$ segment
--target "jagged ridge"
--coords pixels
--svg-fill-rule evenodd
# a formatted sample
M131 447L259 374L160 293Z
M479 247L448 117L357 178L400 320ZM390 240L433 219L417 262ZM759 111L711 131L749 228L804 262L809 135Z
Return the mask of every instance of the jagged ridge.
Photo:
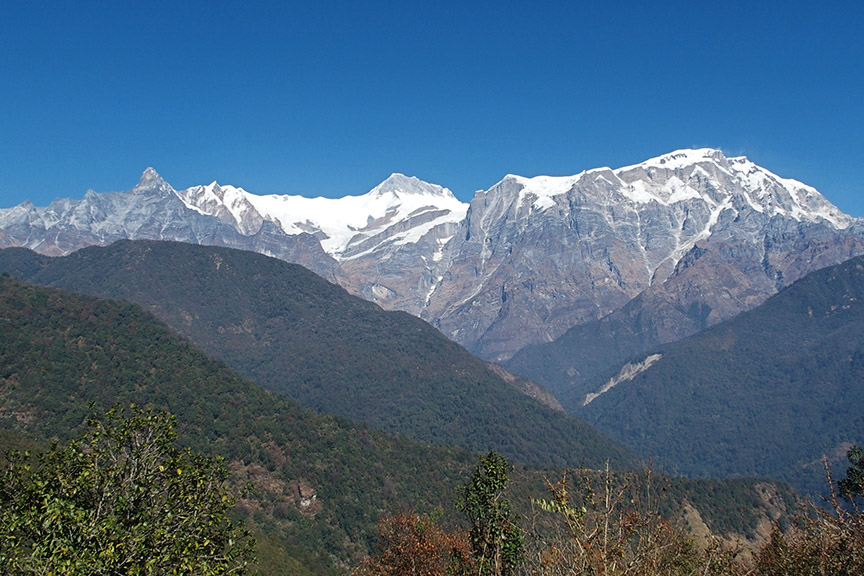
M718 149L680 150L633 166L616 169L600 168L565 177L525 177L509 175L488 190L477 192L468 207L444 188L396 173L365 195L336 199L254 195L240 188L213 183L176 192L150 168L130 193L87 194L81 201L57 200L45 209L26 204L0 211L0 246L25 246L46 254L61 255L91 244L107 244L120 239L160 239L243 248L298 263L385 308L404 310L428 320L449 336L488 360L503 361L525 346L554 339L573 326L597 320L617 310L644 291L685 275L690 295L675 294L676 306L702 308L708 325L753 306L804 273L861 253L864 225L839 211L813 188L762 169L745 158L726 158ZM727 300L699 300L698 291L727 294ZM671 327L668 338L676 338L687 332ZM694 266L694 252L709 254ZM702 269L710 262L722 272Z

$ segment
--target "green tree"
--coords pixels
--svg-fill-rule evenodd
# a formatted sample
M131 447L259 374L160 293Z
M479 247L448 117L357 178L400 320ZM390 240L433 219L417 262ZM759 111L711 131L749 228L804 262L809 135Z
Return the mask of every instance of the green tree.
M503 456L493 451L481 459L474 471L470 482L463 486L457 508L464 512L471 524L470 537L475 556L476 574L503 575L515 574L524 559L522 530L510 519L511 513L510 502L503 496L509 480L508 474L512 467Z
M850 499L864 496L864 451L861 447L856 445L851 448L847 453L847 457L850 463L846 473L846 477L839 482L839 487L842 495Z
M736 550L725 548L720 541L707 542L704 547L698 546L691 536L674 523L663 519L659 511L659 497L652 472L612 474L607 463L605 471L580 470L576 472L576 485L572 487L566 472L556 484L548 483L552 499L532 499L541 514L534 518L533 526L542 526L540 532L535 531L529 539L528 573L537 576L582 575L624 576L635 575L690 576L735 576L746 572L735 558Z
M221 458L206 456L175 448L176 434L169 414L131 406L128 412L114 408L102 420L91 416L84 437L35 456L25 453L11 453L0 478L0 574L145 575L179 574L212 575L244 573L253 555L254 542L243 527L236 524L227 516L237 500L225 489L228 472Z

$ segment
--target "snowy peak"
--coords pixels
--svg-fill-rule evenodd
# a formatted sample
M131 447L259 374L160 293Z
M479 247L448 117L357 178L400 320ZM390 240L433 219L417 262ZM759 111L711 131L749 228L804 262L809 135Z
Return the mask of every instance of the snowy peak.
M647 160L639 164L620 168L616 171L627 171L634 168L663 168L673 170L692 166L701 162L708 162L720 164L726 161L726 157L721 150L709 148L703 148L699 149L682 149Z
M426 182L416 177L409 177L399 173L393 173L386 179L368 193L371 196L384 196L389 194L398 197L406 195L414 195L436 197L444 198L448 199L455 198L450 190L441 186Z
M224 222L231 225L244 235L257 234L264 220L248 199L249 193L242 189L232 186L221 186L214 180L209 185L192 187L185 190L177 191L177 195L187 207L201 214L215 217Z
M338 199L291 196L273 196L261 197L250 195L250 201L265 218L279 222L287 234L318 231L322 246L326 252L338 260L352 259L388 245L416 242L438 225L461 222L467 210L467 204L460 202L448 189L400 174L393 174L363 196L344 196Z
M196 186L176 193L187 207L205 215L212 216L232 225L243 234L253 234L259 230L263 222L270 221L286 235L312 234L318 238L324 251L339 260L349 259L380 247L383 243L414 242L440 223L462 221L468 205L460 202L448 189L400 174L393 174L364 195L333 198L274 195L259 196L236 187L220 185L215 181L206 186Z
M756 212L768 218L780 217L802 222L824 222L837 229L846 229L857 220L843 213L813 188L795 180L780 177L755 164L745 157L727 157L721 150L709 148L679 150L632 165L614 169L604 167L588 170L572 176L541 176L527 177L509 174L488 190L478 192L472 202L472 215L481 220L479 228L487 229L492 221L502 217L533 218L556 206L565 213L577 206L603 213L614 229L614 220L623 214L641 211L651 205L673 212L684 209L711 214L705 229L698 235L703 238L711 235L711 228L725 214L735 218L745 213Z
M692 199L701 200L715 208L730 209L738 212L751 209L768 217L780 216L799 221L824 221L839 229L845 229L856 220L844 214L813 188L795 180L781 177L755 164L746 157L727 157L719 150L706 148L679 150L669 154L648 160L640 164L614 170L616 176L628 184L625 193L631 200L642 204L654 201L668 205Z
M174 192L173 188L162 178L154 168L149 167L144 170L137 185L133 188L132 192L156 192L164 195L170 193Z
M542 211L555 205L554 198L568 193L580 180L584 176L585 172L572 176L538 176L531 178L527 178L511 174L506 176L505 180L521 186L518 201L521 206L527 200L531 202L531 210L536 211Z

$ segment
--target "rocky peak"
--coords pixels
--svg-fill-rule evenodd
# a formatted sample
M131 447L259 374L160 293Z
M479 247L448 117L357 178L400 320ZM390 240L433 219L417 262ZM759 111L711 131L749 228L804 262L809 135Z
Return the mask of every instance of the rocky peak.
M144 170L137 185L133 188L132 192L156 192L162 195L173 193L173 189L158 173L154 168L149 167Z
M441 186L426 182L416 177L409 177L400 173L393 173L386 179L377 186L371 190L369 194L373 196L383 196L390 194L398 197L405 195L425 195L449 198L454 197L450 190Z

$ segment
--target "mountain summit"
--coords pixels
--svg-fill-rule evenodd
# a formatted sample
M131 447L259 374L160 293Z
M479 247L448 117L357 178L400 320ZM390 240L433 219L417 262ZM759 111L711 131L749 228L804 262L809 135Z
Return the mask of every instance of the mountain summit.
M674 339L757 305L778 289L812 270L842 261L864 250L862 224L838 210L816 190L797 181L782 178L744 158L726 158L718 149L682 150L619 169L599 168L564 177L535 177L507 176L494 186L475 195L462 228L444 252L446 271L420 314L483 357L503 361L524 345L553 340L573 326L598 321L649 290L669 306L669 324L657 327L663 339Z
M622 309L637 296L666 310L651 326L654 340L675 339L759 304L782 287L813 270L864 253L864 224L840 211L811 186L776 175L743 157L729 158L715 149L678 150L629 167L591 169L572 176L508 176L464 204L445 188L395 173L366 194L335 199L277 195L259 196L236 187L214 183L175 191L149 168L132 191L90 195L79 201L59 199L46 208L24 205L0 211L0 246L24 246L51 255L65 254L91 244L107 244L123 238L176 240L251 250L301 264L385 308L404 310L419 316L484 358L504 361L524 346L553 340L575 325L587 325Z
M455 198L450 190L441 186L429 183L421 180L416 177L409 177L399 173L393 173L380 184L370 191L368 195L383 195L389 193L397 195L423 195L444 198L448 200L455 200Z
M144 170L137 185L133 188L132 192L153 191L165 195L174 193L174 189L162 178L154 168L149 167Z

